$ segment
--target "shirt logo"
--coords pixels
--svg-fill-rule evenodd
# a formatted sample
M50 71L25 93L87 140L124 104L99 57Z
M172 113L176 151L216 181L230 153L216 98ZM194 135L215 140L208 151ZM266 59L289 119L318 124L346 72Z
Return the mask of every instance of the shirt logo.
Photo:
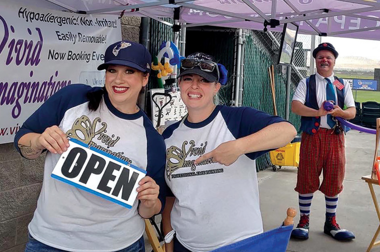
M102 132L106 132L107 125L103 122L101 123L101 119L98 117L93 120L93 122L85 115L84 115L77 119L76 119L71 129L66 132L67 136L73 138L77 139L86 144L89 144L93 138L97 135L101 134ZM98 123L102 125L101 126L99 130Z
M120 137L113 134L111 135L106 134L107 132L107 123L101 121L100 117L96 117L92 122L86 115L82 115L79 119L78 117L73 124L71 129L66 132L67 136L73 139L76 139L89 146L89 147L93 147L104 152L116 157L129 163L132 163L132 160L126 156L125 156L123 152L116 152L112 149L118 142L120 139ZM95 143L95 139L101 143Z
M193 173L196 169L196 165L194 163L195 159L205 153L207 145L207 141L203 143L197 148L194 140L190 140L190 142L186 141L183 142L181 148L174 146L167 148L166 155L167 162L166 163L166 176L170 181L172 173L181 168L190 167L193 175L184 174L180 177L184 177L196 175L204 175L213 173L217 172L213 172ZM214 163L210 157L197 165L205 165ZM196 157L191 159L186 159L190 157Z

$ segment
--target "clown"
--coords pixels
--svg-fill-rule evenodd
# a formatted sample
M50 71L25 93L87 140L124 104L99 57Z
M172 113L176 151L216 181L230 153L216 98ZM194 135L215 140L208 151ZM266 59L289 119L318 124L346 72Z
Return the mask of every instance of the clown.
M312 199L315 191L319 190L325 195L326 209L326 220L324 226L324 233L332 237L337 240L351 240L355 238L354 234L347 230L340 228L336 221L336 212L338 204L338 196L343 189L343 182L345 174L345 137L343 133L346 129L332 119L339 117L348 120L355 117L356 111L354 100L349 83L335 76L333 70L338 53L332 44L328 43L322 43L312 52L316 62L317 73L305 79L301 80L294 95L292 103L292 112L301 116L301 124L302 136L300 154L300 162L298 172L296 190L299 194L300 219L299 223L292 233L293 238L305 240L309 238L309 219ZM331 111L327 111L323 105L326 100L334 103L333 107ZM323 179L321 185L319 179L323 170ZM343 107L348 107L344 111Z

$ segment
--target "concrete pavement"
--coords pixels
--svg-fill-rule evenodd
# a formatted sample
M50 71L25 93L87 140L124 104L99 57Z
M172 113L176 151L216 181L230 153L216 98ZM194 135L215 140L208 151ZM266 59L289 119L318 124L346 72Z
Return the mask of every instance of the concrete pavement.
M352 130L347 133L346 138L346 156L347 160L346 173L343 192L340 194L337 212L337 221L341 227L352 231L356 237L353 241L347 242L338 242L331 237L323 233L323 229L325 217L325 204L324 195L318 190L314 195L311 208L309 239L304 241L295 240L291 239L288 246L287 251L292 252L355 252L366 251L371 240L379 224L375 209L368 186L360 177L370 174L374 154L375 142L375 135L367 134ZM295 218L295 225L297 225L299 219L298 202L298 195L294 190L297 174L297 167L281 167L283 168L274 173L271 168L258 173L261 207L265 231L278 227L286 217L286 208L293 207L297 209L297 215ZM374 188L377 196L379 193L380 187L375 185ZM380 246L371 249L371 251L380 251Z

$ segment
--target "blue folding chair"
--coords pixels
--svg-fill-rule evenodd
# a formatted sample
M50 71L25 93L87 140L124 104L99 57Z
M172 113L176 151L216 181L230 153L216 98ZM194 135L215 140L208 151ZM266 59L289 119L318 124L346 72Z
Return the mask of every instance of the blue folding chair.
M256 252L285 252L290 238L291 232L293 228L293 225L289 226L283 226L260 234L246 239L214 250L212 252Z
M295 210L291 208L291 214L288 208L288 219L290 216L290 224L285 219L284 226L280 226L280 227L260 234L240 241L217 249L211 252L273 252L285 252L290 238L291 232L293 228L293 218L295 215Z

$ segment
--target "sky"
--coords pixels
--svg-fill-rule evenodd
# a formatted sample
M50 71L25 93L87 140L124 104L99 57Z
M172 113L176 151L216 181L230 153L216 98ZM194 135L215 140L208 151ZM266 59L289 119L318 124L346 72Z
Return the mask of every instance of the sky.
M321 42L328 42L332 43L339 54L339 56L356 56L363 57L375 60L380 61L380 41L355 39L345 38L327 37L323 37Z
M339 53L339 56L347 57L356 56L363 57L375 60L380 61L380 41L370 40L366 40L346 38L330 37L321 37L321 42L329 42L333 44L336 49ZM304 48L310 48L310 44L311 36L307 35L298 34L297 41L304 41ZM315 46L318 46L319 42L319 38L317 36L317 41Z
M319 43L325 42L329 42L334 45L339 54L339 56L336 67L341 68L364 69L368 70L376 68L380 68L380 41L368 40L346 38L330 37L320 37L316 36L315 46L319 46ZM311 36L309 35L298 34L297 41L303 43L303 49L310 49L311 45ZM307 65L309 67L311 54L307 54ZM352 57L361 57L354 59ZM296 57L293 61L297 61Z

